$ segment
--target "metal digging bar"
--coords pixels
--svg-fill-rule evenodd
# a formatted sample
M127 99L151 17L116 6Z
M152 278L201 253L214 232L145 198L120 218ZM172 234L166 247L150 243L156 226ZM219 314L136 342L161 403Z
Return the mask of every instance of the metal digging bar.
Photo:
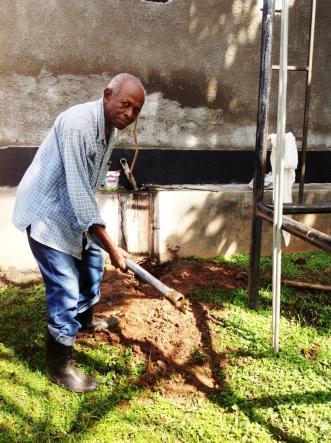
M160 292L178 309L182 312L185 313L187 306L187 302L183 294L167 286L155 277L132 260L126 258L125 262L127 267L133 272L140 278L144 281L152 286Z
M145 282L149 284L163 294L165 298L169 301L179 310L184 313L186 312L188 305L187 300L183 294L167 286L139 265L130 259L125 259L125 263L128 269ZM106 250L101 240L92 233L90 231L88 234L88 238L104 250Z

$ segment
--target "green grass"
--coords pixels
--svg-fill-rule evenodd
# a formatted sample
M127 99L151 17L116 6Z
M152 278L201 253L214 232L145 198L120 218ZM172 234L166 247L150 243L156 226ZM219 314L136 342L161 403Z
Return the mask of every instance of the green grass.
M328 272L328 278L330 278L331 266L331 255L323 251L315 251L317 252L303 253L296 253L286 254L282 256L282 277L306 277L311 279L315 277L320 280L321 276L321 273ZM210 262L220 264L231 265L240 268L248 268L249 262L249 257L246 253L228 257L218 256L211 260L193 256L186 259L186 260L191 261L191 260L203 263ZM262 273L271 272L272 266L272 256L261 256L260 267Z
M331 378L330 295L325 293L293 290L286 287L282 293L281 350L277 355L270 350L271 328L271 294L268 285L261 289L259 309L255 311L247 309L247 292L243 288L228 290L212 288L193 292L190 296L198 308L208 302L209 312L209 330L213 338L213 354L206 347L193 349L190 359L200 365L207 359L212 360L214 374L222 387L205 398L192 397L179 399L169 398L157 386L151 390L143 390L136 381L146 368L134 360L131 348L86 340L77 347L76 359L83 370L97 378L101 389L85 395L68 392L49 382L45 376L43 353L43 336L45 325L44 289L41 284L25 288L7 286L0 290L0 442L251 442L287 441L292 442L331 442ZM319 273L331 267L330 257L319 253L289 256L287 268L292 275L301 275L306 272ZM229 266L247 267L247 256L225 261ZM217 257L213 262L224 263L225 259ZM270 266L270 260L265 259L265 267Z

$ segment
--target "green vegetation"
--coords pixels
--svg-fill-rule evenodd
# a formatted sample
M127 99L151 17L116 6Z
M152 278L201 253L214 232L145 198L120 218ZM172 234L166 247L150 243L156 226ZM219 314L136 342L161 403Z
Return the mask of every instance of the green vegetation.
M43 353L43 336L45 325L44 289L41 284L26 287L6 286L0 289L0 442L232 442L327 442L331 441L331 383L330 294L313 291L284 288L282 294L281 350L277 355L270 350L271 328L271 300L270 287L266 284L261 290L261 301L257 311L247 309L247 291L243 288L226 290L213 288L193 292L190 299L198 306L208 306L209 329L213 338L213 354L205 347L192 350L191 362L198 365L211 360L213 365L213 372L222 387L207 398L192 397L170 398L156 386L152 390L143 389L137 382L146 369L141 363L135 362L131 348L87 339L77 346L76 357L82 369L97 378L101 385L98 391L84 395L69 392L49 382L45 376ZM283 260L284 272L289 276L309 276L313 279L331 269L331 256L320 252L309 254L291 254ZM241 269L247 267L247 255L226 260L217 256L214 262ZM270 267L270 258L263 258L263 270L267 272Z
M192 364L201 365L207 361L207 356L205 351L199 348L194 348L191 353L189 361Z
M285 277L303 276L314 277L321 277L321 273L327 273L330 279L331 263L331 255L321 250L316 252L304 253L294 253L283 255L282 260L282 275ZM191 261L191 260L203 263L210 262L219 264L232 265L241 268L248 268L249 262L249 257L246 253L228 257L218 256L211 260L204 259L199 257L189 257L185 260ZM267 272L272 270L272 256L262 256L260 262L261 272Z

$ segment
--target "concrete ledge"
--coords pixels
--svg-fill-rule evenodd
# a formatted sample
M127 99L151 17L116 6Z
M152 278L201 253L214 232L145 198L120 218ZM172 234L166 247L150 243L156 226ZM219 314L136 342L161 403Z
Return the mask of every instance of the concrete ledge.
M103 217L107 223L107 228L114 240L134 254L141 257L153 255L163 261L185 256L195 255L208 258L217 255L230 255L249 252L250 239L252 190L246 185L230 185L191 185L163 187L154 186L135 194L122 190L114 193L100 192L97 196ZM25 233L20 232L10 223L16 194L16 188L0 188L0 267L4 270L32 270L36 268L36 264L29 249ZM331 199L331 183L307 184L305 190L306 203L329 203ZM298 220L331 235L331 214L308 214L294 217ZM302 252L315 249L309 244L292 236L289 248L284 248L284 252ZM264 223L263 254L271 254L272 236L271 225ZM266 200L271 200L272 192L266 190ZM294 202L297 197L297 185L294 191Z

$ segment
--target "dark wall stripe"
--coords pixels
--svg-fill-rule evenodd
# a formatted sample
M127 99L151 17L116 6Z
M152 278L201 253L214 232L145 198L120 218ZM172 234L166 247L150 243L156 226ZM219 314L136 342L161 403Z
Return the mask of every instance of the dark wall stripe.
M152 149L150 150L140 150L135 171L136 180L140 184L208 184L247 183L251 180L254 170L254 151L222 151L200 150L164 150ZM24 173L35 155L37 148L12 147L0 150L0 186L17 186ZM331 182L331 151L309 151L307 153L306 182L324 183ZM130 164L134 151L123 149L115 149L112 156L111 169L120 169L119 159L125 156ZM126 184L125 178L121 177L121 183ZM267 171L270 171L270 163L268 159Z

